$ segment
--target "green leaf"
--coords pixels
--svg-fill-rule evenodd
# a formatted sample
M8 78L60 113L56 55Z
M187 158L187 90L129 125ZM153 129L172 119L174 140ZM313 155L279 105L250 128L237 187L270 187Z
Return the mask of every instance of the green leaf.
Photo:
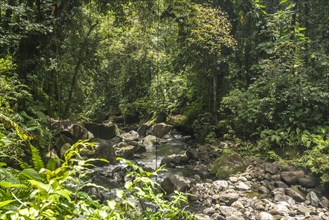
M30 146L32 154L32 159L34 166L34 167L36 170L40 170L40 169L44 168L44 164L41 157L38 149L36 148L31 144L30 145Z
M5 206L15 201L16 200L7 200L0 202L0 208Z
M31 168L28 168L23 170L18 174L18 176L21 180L22 179L32 180L41 181L43 180L40 175L37 171Z
M0 184L1 187L8 188L28 188L26 185L22 184L17 184L9 182L3 181L1 181Z
M54 191L54 195L55 194L59 195L65 198L69 201L71 201L70 194L71 196L72 192L66 189L61 189L63 190L58 190Z

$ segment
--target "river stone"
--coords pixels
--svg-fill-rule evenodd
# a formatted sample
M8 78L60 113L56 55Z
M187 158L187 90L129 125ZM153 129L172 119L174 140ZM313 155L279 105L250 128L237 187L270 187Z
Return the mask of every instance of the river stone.
M223 180L216 180L218 181L214 181L213 184L216 189L220 190L224 190L228 188L229 187L229 183L227 181Z
M236 213L230 216L226 217L226 220L244 220L244 219L241 215L243 214L239 212Z
M196 219L201 220L212 220L208 215L202 214L197 214L195 215Z
M170 132L173 128L173 126L172 125L168 125L164 123L160 123L153 125L151 129L151 134L157 137L161 138Z
M302 202L306 200L305 199L303 195L299 192L294 190L295 189L290 188L286 188L286 194L291 197L298 202Z
M312 191L308 193L306 197L307 200L309 200L311 205L315 207L318 207L320 203L320 201L318 197L315 192Z
M278 173L279 169L278 170L278 165L275 163L266 163L265 166L265 172L267 172L273 175L274 174Z
M154 147L154 146L159 144L159 140L156 136L150 135L146 135L148 136L144 137L142 142L143 144L146 148L147 149Z
M112 141L105 140L98 138L91 140L96 143L95 145L96 149L94 157L97 158L103 158L109 161L110 164L115 164L116 162L116 154L112 143L110 142ZM106 163L101 161L96 161L95 164L99 166L106 165Z
M242 158L238 153L231 151L229 151L224 154L218 158L216 160L212 166L210 171L214 174L219 178L221 178L225 179L232 175L233 174L244 171L246 167L244 162Z
M228 217L233 215L234 214L238 212L236 208L231 207L227 206L222 206L221 205L220 210L223 215Z
M123 140L132 141L138 141L140 137L138 133L139 132L137 132L133 130L130 131L122 134L121 133L121 137Z
M95 138L106 139L104 140L109 140L116 136L119 136L120 134L119 130L116 124L110 122L108 123L104 123L100 124L96 123L90 123L84 124L88 131L92 132Z
M262 193L263 194L270 194L269 188L268 190L265 186L261 186L258 190L258 192Z
M282 188L288 188L288 185L285 183L281 181L275 181L274 184L275 187Z
M299 213L303 214L304 215L311 213L311 210L307 207L303 205L299 205L297 209Z
M236 186L236 190L237 189L241 191L246 191L250 189L250 186L243 182L238 182Z
M182 156L177 154L174 154L167 156L162 159L161 161L161 165L166 165L168 167L175 167L173 166L178 165L180 164L182 160Z
M316 179L313 176L307 175L304 177L302 177L298 179L298 183L302 186L304 187L311 188L315 187L316 183Z
M190 147L186 150L186 154L189 159L194 160L198 160L199 158L199 153L197 149L196 148L192 148Z
M183 192L189 189L194 182L195 184L195 180L194 179L185 177L180 174L176 173L178 174L172 174L165 178L161 184L162 189L169 194L174 192L175 191Z
M212 207L210 207L203 210L204 215L205 214L210 215L214 213L215 213L215 209Z
M260 212L257 219L260 220L274 220L274 217L270 214L266 212Z
M238 193L234 192L223 192L219 194L219 197L220 201L224 202L225 204L230 205L235 201L239 199L240 195Z
M285 202L279 202L279 203L274 205L273 209L271 210L271 214L279 214L283 215L289 213L289 210L287 206L289 206L289 204Z
M320 203L321 207L326 208L328 208L329 206L329 201L326 197L322 197L320 201Z
M286 171L281 173L281 177L284 182L290 185L294 185L298 183L299 178L306 176L304 175L306 174L302 171Z

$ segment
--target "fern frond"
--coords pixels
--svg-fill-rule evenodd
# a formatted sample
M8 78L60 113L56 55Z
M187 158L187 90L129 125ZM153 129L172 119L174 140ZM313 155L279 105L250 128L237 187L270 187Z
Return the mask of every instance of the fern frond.
M38 171L43 168L44 168L44 164L41 157L38 149L31 144L30 145L32 156L32 162L33 160L34 169Z

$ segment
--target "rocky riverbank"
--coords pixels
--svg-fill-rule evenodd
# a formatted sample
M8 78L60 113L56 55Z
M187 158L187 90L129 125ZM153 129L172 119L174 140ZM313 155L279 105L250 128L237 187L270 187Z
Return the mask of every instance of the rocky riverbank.
M137 131L132 130L122 131L114 124L109 123L97 124L88 124L85 128L79 125L61 123L56 127L60 127L56 141L56 147L59 157L63 152L65 146L81 138L93 138L92 141L96 142L96 148L85 150L82 154L87 157L104 157L114 164L117 156L138 161L151 169L159 166L160 160L171 172L163 179L159 180L164 191L169 194L175 191L185 191L190 193L189 199L197 218L201 220L212 219L229 219L233 220L248 219L258 219L262 220L281 219L286 220L291 219L300 220L304 219L317 220L324 220L329 219L329 201L322 193L318 179L302 170L296 170L292 167L283 167L274 162L269 162L258 158L248 159L231 150L226 143L218 143L214 145L198 145L189 143L171 126L164 123L152 124L145 124L139 127ZM106 183L119 187L124 181L125 169L115 164L116 168L110 169L99 167L94 177L97 183ZM100 195L100 198L107 199L105 195Z
M226 180L219 180L204 182L200 182L194 185L189 191L192 195L190 199L194 203L199 204L201 208L197 214L197 218L201 220L212 219L223 219L238 220L249 219L270 220L274 219L291 220L300 220L304 219L315 220L324 220L329 219L329 213L328 208L329 202L327 198L321 195L321 192L315 189L316 180L302 171L295 171L293 170L280 172L276 164L268 163L262 163L262 160L256 159L251 162L246 171L238 174L232 175Z

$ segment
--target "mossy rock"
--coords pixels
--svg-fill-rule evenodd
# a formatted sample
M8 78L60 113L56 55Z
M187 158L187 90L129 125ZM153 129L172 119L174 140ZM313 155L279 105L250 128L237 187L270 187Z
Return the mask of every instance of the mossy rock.
M246 168L246 166L243 159L242 159L241 155L233 151L225 151L223 155L216 159L210 170L211 173L216 175L218 178L222 179L226 179L232 175L235 174L239 172L243 172Z

